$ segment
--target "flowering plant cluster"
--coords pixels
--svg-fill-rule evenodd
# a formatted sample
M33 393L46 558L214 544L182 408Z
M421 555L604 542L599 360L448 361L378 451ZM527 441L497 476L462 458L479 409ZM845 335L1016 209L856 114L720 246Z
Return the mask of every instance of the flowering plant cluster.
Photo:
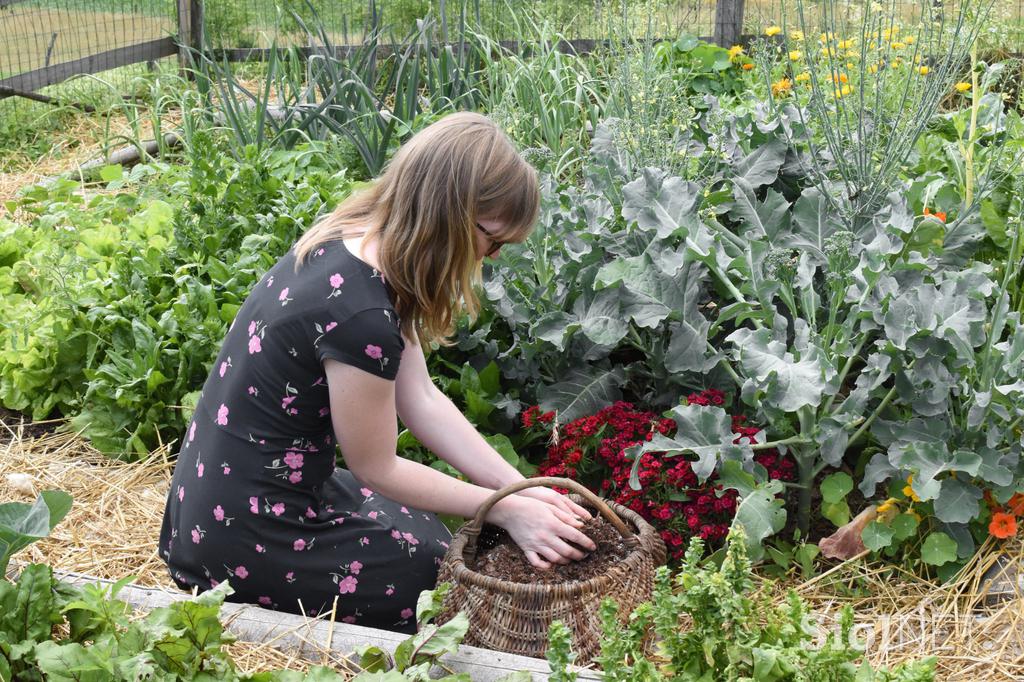
M737 505L736 490L723 490L715 474L702 484L698 480L688 459L681 457L668 458L657 452L643 453L638 470L640 489L633 489L629 484L632 462L624 452L629 447L652 439L655 431L667 436L675 435L676 422L620 401L592 415L575 420L558 429L538 470L538 475L570 478L639 514L658 529L673 559L682 559L689 538L695 536L714 543L725 539ZM754 459L767 469L772 479L791 480L795 477L795 462L774 450L761 450ZM537 405L523 412L522 425L529 429L543 428L552 421L553 413L542 413ZM686 402L691 405L724 405L726 396L720 391L712 389L689 395ZM745 416L733 415L731 424L737 440L747 438L753 443L759 428L745 425Z

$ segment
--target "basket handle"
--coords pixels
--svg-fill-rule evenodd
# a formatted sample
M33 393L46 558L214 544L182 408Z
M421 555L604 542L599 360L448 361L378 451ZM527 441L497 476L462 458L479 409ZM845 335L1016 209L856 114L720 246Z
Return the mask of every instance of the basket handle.
M482 528L486 515L497 502L509 495L530 487L543 486L555 486L567 488L580 495L593 505L608 522L612 524L623 538L629 538L632 534L624 522L596 495L590 490L573 480L559 477L539 477L521 480L499 489L483 502L470 526L478 531Z

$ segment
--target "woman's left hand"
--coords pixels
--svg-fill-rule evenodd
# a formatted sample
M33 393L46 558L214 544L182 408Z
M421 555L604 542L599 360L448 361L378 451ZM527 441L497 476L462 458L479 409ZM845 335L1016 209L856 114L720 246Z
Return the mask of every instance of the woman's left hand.
M559 516L564 522L569 523L577 527L582 526L583 522L591 518L591 514L583 507L572 501L569 497L549 488L534 487L518 491L516 494L540 500L553 506L560 512Z

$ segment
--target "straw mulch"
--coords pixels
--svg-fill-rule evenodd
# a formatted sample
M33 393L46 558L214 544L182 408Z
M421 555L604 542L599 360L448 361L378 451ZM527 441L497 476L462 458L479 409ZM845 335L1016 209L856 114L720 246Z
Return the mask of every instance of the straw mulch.
M890 666L934 654L939 658L937 679L953 682L1019 682L1024 679L1024 596L1020 591L1000 600L989 599L980 579L1000 554L990 542L981 549L959 579L940 588L890 564L870 563L861 557L838 565L808 581L763 582L761 588L782 599L787 588L795 588L811 606L813 622L823 634L836 625L840 608L847 603L855 608L858 638L866 644L871 664ZM60 569L115 579L131 574L139 585L175 588L154 549L173 465L169 460L172 444L156 451L145 462L127 463L106 459L74 434L40 433L40 427L16 423L0 416L0 500L31 500L36 489L53 488L67 491L76 499L73 509L50 537L20 554L21 561L44 561ZM245 670L304 666L308 664L265 644L260 646L237 644L231 648ZM1000 546L1004 557L1024 569L1024 545L1019 538ZM28 474L33 491L27 489L23 476L12 485L9 474Z
M109 123L101 114L88 115L82 114L69 119L58 135L53 135L52 144L44 155L33 157L23 156L15 160L9 160L7 172L0 172L0 218L17 219L17 214L11 215L5 205L5 201L17 199L19 190L66 173L73 176L82 165L99 158L105 158L107 154L128 144L136 135L123 115L109 113ZM176 129L182 119L180 113L175 111L162 117L161 125L164 133ZM140 122L141 139L147 140L153 138L153 127L148 118ZM90 194L104 192L103 188L95 185L88 188Z

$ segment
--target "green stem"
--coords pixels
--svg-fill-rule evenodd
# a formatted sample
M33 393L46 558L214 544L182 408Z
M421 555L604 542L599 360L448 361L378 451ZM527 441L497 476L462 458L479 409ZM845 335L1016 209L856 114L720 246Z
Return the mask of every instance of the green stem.
M793 454L798 464L800 490L799 488L797 516L798 527L803 538L807 538L809 532L811 503L811 496L815 473L814 467L815 457L809 455L801 449L794 449ZM800 431L799 437L810 441L814 426L813 419L815 415L808 406L803 406L798 412Z
M894 385L885 396L873 413L871 414L849 440L847 446L848 447L854 444L871 425L881 412L892 400L896 393L896 388Z
M798 527L803 538L807 537L809 532L811 501L811 494L815 475L812 457L797 456L799 476L799 487L797 517Z
M736 383L741 389L743 385L743 380L731 365L727 358L723 355L721 358L720 362L726 371ZM709 349L713 352L717 352L717 350L713 347L709 341L706 342Z
M837 382L837 385L840 389L850 369L855 358L859 357L860 352L865 344L869 335L865 333L851 355L847 359L839 374ZM827 398L822 408L822 412L827 412L832 405L836 397L836 393Z
M974 160L975 142L981 98L978 91L979 86L977 68L977 39L971 46L971 78L972 86L971 93L972 99L970 125L968 135L968 146L965 156L965 185L964 200L966 206L971 206L973 199L974 189L975 167Z
M792 436L781 440L755 444L750 446L752 450L761 450L770 449L786 445L795 444L809 444L813 442L809 439L799 436Z

